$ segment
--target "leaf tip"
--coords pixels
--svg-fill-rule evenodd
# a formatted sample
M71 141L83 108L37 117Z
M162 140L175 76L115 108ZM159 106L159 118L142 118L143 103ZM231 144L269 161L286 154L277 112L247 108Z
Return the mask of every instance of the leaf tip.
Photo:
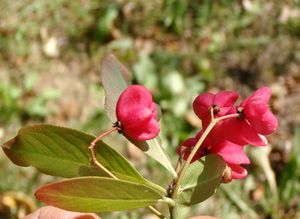
M16 147L18 147L18 136L17 136L13 138L4 143L1 147L7 157L15 164L21 166L28 166L26 162L22 160L22 158L16 154L16 153L13 148Z
M35 191L34 196L35 194L36 199L37 199L47 204L49 203L48 197L46 193L47 193L47 188L48 186L46 185L42 187Z
M11 139L6 142L1 146L5 153L6 150L10 150L11 148L14 144L16 140L16 138L13 138Z
M34 194L37 199L41 201L43 200L43 195L40 189L38 189Z

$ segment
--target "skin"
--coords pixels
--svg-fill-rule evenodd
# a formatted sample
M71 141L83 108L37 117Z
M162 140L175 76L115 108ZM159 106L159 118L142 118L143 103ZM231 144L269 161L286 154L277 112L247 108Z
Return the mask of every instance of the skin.
M82 213L67 211L57 208L50 206L46 206L38 209L34 212L31 214L24 217L23 219L49 219L53 218L68 219L102 219L96 215L97 214L87 213ZM220 218L212 217L208 216L195 216L188 219L222 219Z
M23 219L51 219L55 218L66 219L102 219L96 215L97 214L87 213L82 213L67 211L55 207L49 206L44 206L46 207L41 207L31 214L24 217Z

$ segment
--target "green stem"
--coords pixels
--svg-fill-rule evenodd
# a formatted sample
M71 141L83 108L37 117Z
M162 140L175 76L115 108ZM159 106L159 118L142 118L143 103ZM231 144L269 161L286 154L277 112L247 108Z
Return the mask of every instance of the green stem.
M162 213L152 206L147 207L156 215L160 218L162 219L166 219L164 215Z
M175 206L169 206L170 218L171 219L177 219L178 215L177 214L177 207Z
M192 159L200 147L203 142L210 132L215 125L216 124L215 119L213 119L200 138L193 149L187 160L184 164L179 174L177 181L175 182L175 186L171 196L173 199L175 198L177 194L182 181L184 177L186 171L188 167L192 160Z

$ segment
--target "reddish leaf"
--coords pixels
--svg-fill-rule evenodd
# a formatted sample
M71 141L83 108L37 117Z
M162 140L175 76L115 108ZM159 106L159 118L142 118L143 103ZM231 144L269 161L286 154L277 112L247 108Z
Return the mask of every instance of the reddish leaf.
M128 86L130 82L130 79L128 71L123 64L119 62L117 58L113 55L109 54L104 57L102 61L101 72L101 76L102 82L105 92L105 109L107 114L113 123L117 121L116 114L116 106L118 99L121 94Z

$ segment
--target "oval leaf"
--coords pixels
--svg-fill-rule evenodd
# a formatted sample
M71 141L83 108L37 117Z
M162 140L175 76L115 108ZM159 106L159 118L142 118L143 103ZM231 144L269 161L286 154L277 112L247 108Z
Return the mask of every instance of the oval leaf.
M207 199L215 193L216 189L220 185L222 175L225 169L226 165L222 158L216 155L211 154L206 156L204 162L200 161L197 161L191 164L187 170L186 174L182 183L182 186L178 196L178 203L183 205L190 206L201 202Z
M101 68L101 78L102 82L105 92L105 109L107 114L113 123L117 121L115 110L116 110L116 105L119 97L124 90L128 87L130 80L128 71L125 66L121 64L115 56L111 54L108 54L103 58Z
M44 203L70 211L89 212L103 212L118 211L146 207L155 203L163 197L155 190L148 186L137 183L101 177L79 177L49 184L37 190L36 197Z
M72 129L49 125L36 125L20 129L16 137L3 144L2 148L11 161L20 166L31 166L35 167L44 173L51 175L63 177L73 177L89 175L107 176L106 173L90 164L90 156L88 148L89 144L95 138L92 136ZM119 178L129 180L141 182L147 182L130 163L119 153L101 141L99 141L95 148L98 161L111 172Z

